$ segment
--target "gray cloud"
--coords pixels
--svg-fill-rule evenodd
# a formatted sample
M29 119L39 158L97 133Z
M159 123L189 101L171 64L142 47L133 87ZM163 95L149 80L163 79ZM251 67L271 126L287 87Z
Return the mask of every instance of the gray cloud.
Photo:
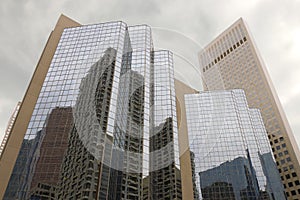
M300 40L295 44L297 30L300 35L300 1L292 0L287 2L267 0L242 1L234 0L223 1L211 0L194 0L186 1L178 0L154 1L122 0L111 1L107 0L75 1L68 0L62 1L47 1L29 0L25 1L9 0L3 0L0 5L0 92L0 139L5 129L9 116L18 100L22 99L34 69L51 30L52 30L60 14L63 13L81 23L86 24L117 20L125 21L129 25L145 23L155 27L161 27L177 31L193 39L202 46L206 44L240 17L244 18L249 26L259 49L265 61L279 96L282 101L296 138L300 144L300 108L298 104L300 97L300 89L299 80L300 70L299 66L300 58L297 54L300 50ZM175 38L179 34L173 34Z

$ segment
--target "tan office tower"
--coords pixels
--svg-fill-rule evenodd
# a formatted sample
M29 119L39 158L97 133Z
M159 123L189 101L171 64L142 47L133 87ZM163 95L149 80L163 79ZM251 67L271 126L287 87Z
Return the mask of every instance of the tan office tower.
M276 162L288 199L294 200L299 198L300 194L300 184L299 180L300 172L300 167L299 163L300 159L299 149L295 140L292 132L272 83L269 75L245 23L242 18L240 19L231 26L205 47L199 54L199 58L205 90L236 89L244 89L246 94L247 99L250 108L259 108L261 112L273 152L277 162Z

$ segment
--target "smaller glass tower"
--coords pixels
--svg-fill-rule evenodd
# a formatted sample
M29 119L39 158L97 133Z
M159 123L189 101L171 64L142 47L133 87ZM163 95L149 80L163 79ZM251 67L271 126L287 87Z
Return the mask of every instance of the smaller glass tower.
M255 109L249 109L246 99L245 94L243 90L232 90L229 91L201 92L200 94L191 94L185 95L187 121L191 154L193 179L195 183L194 194L195 199L263 199L273 199L280 200L285 199L284 189L282 185L279 177L263 123L259 110Z

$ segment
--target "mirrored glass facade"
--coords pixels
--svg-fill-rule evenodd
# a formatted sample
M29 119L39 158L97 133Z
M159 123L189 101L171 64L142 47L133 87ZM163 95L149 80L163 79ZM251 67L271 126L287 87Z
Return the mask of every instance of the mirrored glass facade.
M174 81L174 75L172 54L168 51L155 51L153 55L153 61L154 65L152 73L153 73L153 80L152 89L154 94L151 103L151 113L152 111L150 142L150 155L151 171L150 175L151 184L153 185L150 199L181 199L181 185L179 156L178 135L176 109L176 105Z
M54 55L35 107L5 194L4 199L181 199L181 184L178 145L177 119L175 102L173 62L172 52L166 51L154 51L150 27L145 25L129 26L122 22L105 23L68 28L64 30Z
M195 199L228 199L262 199L271 200L276 199L280 200L285 199L285 194L275 162L259 110L255 109L249 109L247 103L244 90L233 90L229 91L222 91L200 92L200 94L191 94L185 95L186 110L191 156L193 179L195 184L194 191L194 195Z

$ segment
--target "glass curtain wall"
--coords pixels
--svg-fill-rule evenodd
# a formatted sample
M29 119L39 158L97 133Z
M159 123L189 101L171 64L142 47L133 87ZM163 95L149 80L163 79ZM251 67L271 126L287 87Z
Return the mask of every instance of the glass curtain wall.
M124 22L108 22L65 29L60 40L48 72L36 105L5 194L5 199L150 199L181 198L180 171L178 160L177 121L175 105L172 54L167 51L155 54L153 47L150 27L145 25L133 26L128 27ZM152 156L155 143L167 137L166 141L171 154L162 158L168 159L167 164L162 164ZM168 78L167 89L154 86L163 80L153 73L158 65L161 73ZM160 106L165 105L168 110L168 114L163 112L160 118L154 108L158 101ZM153 134L158 122L166 124L162 134ZM168 173L163 182L157 181L156 176L160 173ZM164 150L165 144L161 144L155 153ZM169 95L167 99L160 98L162 93ZM157 191L162 185L164 191ZM169 195L166 191L173 191ZM152 119L157 119L155 124ZM153 168L154 164L159 168Z
M245 95L243 90L233 90L229 91L219 91L203 92L199 94L185 95L189 139L195 185L194 193L195 199L266 199L285 199L284 190L280 182L280 179L267 137L266 131L259 111L255 109L249 109L247 103Z

